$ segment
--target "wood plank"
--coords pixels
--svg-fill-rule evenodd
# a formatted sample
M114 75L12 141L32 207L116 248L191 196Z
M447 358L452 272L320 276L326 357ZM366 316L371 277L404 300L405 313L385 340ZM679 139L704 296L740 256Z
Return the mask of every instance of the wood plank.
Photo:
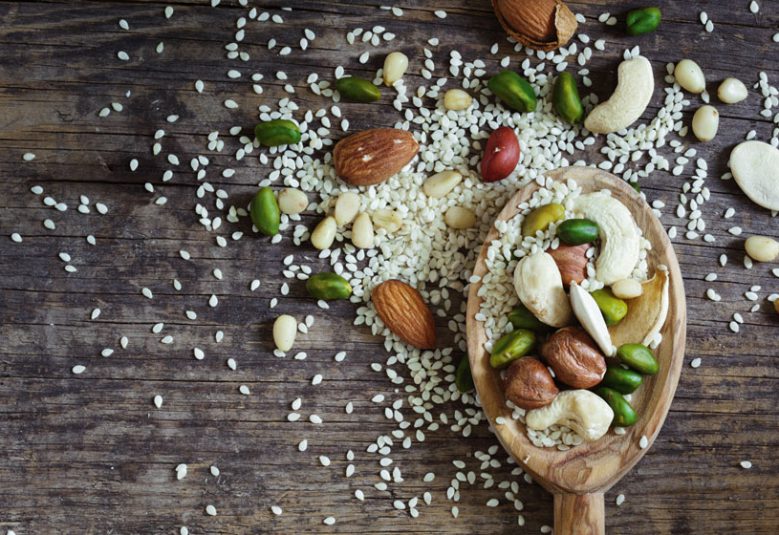
M376 490L378 456L364 451L374 439L395 429L371 396L404 397L386 376L388 354L367 327L352 327L354 305L337 302L326 315L307 299L302 281L290 281L290 296L280 297L282 258L291 253L314 268L327 266L313 250L251 237L245 222L205 233L193 212L197 183L188 167L195 153L210 156L209 182L230 193L225 205L245 206L267 169L252 154L237 165L231 156L241 145L226 133L235 124L250 132L258 104L272 105L287 94L273 73L284 68L302 107L325 108L331 103L312 94L303 83L312 71L330 80L337 65L370 77L390 49L404 49L411 58L409 85L421 84L422 46L435 35L436 74L444 75L450 50L457 49L468 59L481 58L492 73L506 54L519 64L485 1L403 2L404 17L395 17L366 2L296 0L290 13L269 2L255 2L259 10L283 15L284 25L249 23L244 44L251 61L226 61L224 45L233 39L235 20L248 10L226 0L215 10L203 1L118 0L96 3L0 2L0 174L5 182L0 205L0 353L0 528L18 533L174 533L183 524L193 533L434 533L516 533L516 511L500 491L463 484L459 519L453 519L445 492L456 472L450 460L461 459L479 476L479 463L472 455L496 444L483 421L465 438L445 424L408 450L395 446L392 457L406 479L389 493ZM721 108L720 136L706 145L687 141L709 164L711 199L703 208L715 242L674 240L685 280L690 331L686 361L701 357L701 369L684 368L668 420L651 451L605 499L609 533L775 533L779 509L776 339L777 319L766 303L754 314L742 294L757 283L763 297L779 287L768 266L742 269L742 239L726 232L734 224L745 232L779 236L775 218L750 203L732 181L720 181L730 149L751 130L769 140L776 125L757 114L762 101L753 90L746 102ZM595 95L608 96L623 49L639 44L660 78L667 64L687 55L702 64L713 85L726 76L738 76L751 87L761 69L774 81L779 73L772 36L779 25L779 11L765 1L756 17L743 5L711 0L696 7L678 0L661 2L665 20L658 33L634 39L596 21L603 11L620 15L629 7L589 0L569 3L588 20L581 30L607 43L589 64ZM502 466L489 469L496 481L517 481L529 532L552 523L552 497L512 473L503 451L494 455ZM298 338L305 361L272 357L271 324L278 310L317 317L311 332ZM684 228L675 211L683 179L692 173L690 164L681 178L657 171L641 184L649 199L664 201L662 224ZM343 105L353 130L393 124L397 118L388 93L375 105ZM346 31L379 24L398 35L394 42L375 47L345 45ZM304 28L315 29L318 38L304 55L297 47L287 59L266 51L269 38L296 48ZM160 181L169 164L151 153L154 131L164 127L163 155L173 151L182 159L170 183ZM418 520L392 507L392 500L419 496L428 489L434 504L421 506ZM70 207L64 214L47 207L28 189L36 183ZM77 213L80 194L109 205L108 215ZM219 129L227 144L222 154L206 150L206 135ZM225 249L215 246L215 234L227 236L236 229L247 235ZM301 396L303 422L286 422L291 401ZM744 315L743 333L734 336L726 327L735 311ZM707 35L697 19L703 8L714 22L715 32ZM69 251L79 272L66 274L59 252ZM263 72L263 96L252 94L250 75ZM354 450L356 475L345 479L347 449ZM102 119L96 113L114 101L125 108ZM174 466L189 463L188 478L176 482ZM579 156L597 163L605 159L595 147ZM651 117L663 102L658 90L645 117ZM709 286L723 295L719 304L705 298ZM239 110L226 110L221 104L228 96L239 102ZM728 222L717 218L730 206L738 212ZM445 319L437 318L439 332L452 339ZM88 366L81 377L69 373L76 362ZM306 420L314 411L326 421L320 427ZM195 345L206 352L203 362L191 357ZM372 50L366 66L356 62L363 50ZM243 72L237 81L225 77L230 67ZM155 291L151 302L139 293L144 285ZM162 410L151 404L156 393L165 396ZM343 348L349 355L338 365L332 356ZM209 502L219 509L216 518L203 513ZM206 304L212 292L221 300L214 310ZM332 529L321 525L327 515L338 517ZM318 388L309 383L317 372L326 378ZM202 96L193 89L196 78L206 82ZM127 162L137 156L140 171L131 173ZM494 496L502 499L495 510L483 507ZM132 60L118 62L116 51L127 50ZM165 209L153 204L160 194L169 198ZM306 454L296 450L304 436L310 441ZM129 33L116 26L120 17L130 21ZM14 231L24 236L20 245L6 238ZM357 487L365 491L365 503L352 498ZM255 277L263 281L256 293L247 288ZM41 225L46 217L58 224L52 232ZM171 20L162 17L167 4L176 8ZM720 275L714 284L702 280L709 271ZM161 334L150 332L158 320L167 325ZM437 473L432 484L421 481L428 470ZM88 318L96 305L103 310L96 322ZM285 508L280 518L270 512L273 503ZM28 150L38 157L28 164L20 158ZM329 455L331 467L321 467L318 455ZM230 356L238 362L234 373L224 364ZM222 282L212 277L215 266L226 274ZM159 343L165 333L175 336L172 345ZM613 502L619 492L628 498L619 508ZM185 318L188 308L199 313L196 322ZM171 112L181 115L176 124L164 121ZM220 477L208 474L211 463L220 467ZM447 19L437 19L434 9L447 9ZM718 256L729 255L728 267L719 267ZM184 287L177 293L170 283L175 276ZM389 364L409 382L404 366ZM351 399L356 410L348 416L343 407ZM494 41L501 46L497 56L487 52ZM99 356L105 346L116 350L109 358ZM220 175L228 166L237 170L229 179ZM242 383L250 387L250 397L237 392ZM303 216L308 226L319 218L314 213ZM738 466L746 458L754 463L749 471ZM96 236L97 246L85 243L87 233ZM130 340L126 351L118 345L122 335ZM179 249L190 251L191 261L181 259ZM162 55L153 50L159 41L166 43Z

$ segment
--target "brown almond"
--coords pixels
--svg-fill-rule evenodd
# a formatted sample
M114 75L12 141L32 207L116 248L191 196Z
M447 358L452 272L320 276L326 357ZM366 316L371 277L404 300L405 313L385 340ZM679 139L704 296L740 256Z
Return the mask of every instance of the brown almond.
M586 252L591 245L585 244L576 246L560 244L557 249L550 249L546 251L553 257L561 274L562 279L564 286L568 287L573 282L580 284L583 280L587 278L587 266L588 260L586 256Z
M567 44L576 31L578 25L575 16L562 0L492 0L494 11L500 23L508 34L522 44L531 48L539 50L552 50Z
M544 406L552 402L559 391L550 372L544 364L534 357L527 356L514 361L506 370L503 380L505 397L524 410L530 410Z
M555 332L541 348L541 354L554 371L558 380L571 387L585 389L590 388L600 383L606 371L606 364L605 359L595 342L583 329L576 327L566 327Z
M372 292L371 298L379 316L387 327L404 342L419 349L430 349L436 346L436 335L433 315L420 294L416 289L399 280L388 280L375 287Z
M367 130L348 136L337 143L333 151L333 159L336 172L340 178L353 185L362 186L377 184L382 182L397 173L411 161L418 152L419 146L411 133L405 130L389 128L381 128Z

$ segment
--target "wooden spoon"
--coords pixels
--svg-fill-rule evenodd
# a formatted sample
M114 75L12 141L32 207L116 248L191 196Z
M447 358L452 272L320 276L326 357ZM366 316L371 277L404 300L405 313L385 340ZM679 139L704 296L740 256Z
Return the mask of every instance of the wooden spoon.
M641 459L653 442L665 419L677 386L683 360L686 331L686 312L683 282L677 259L665 231L649 207L631 187L612 174L594 168L571 167L547 173L548 177L557 180L574 179L585 193L609 188L614 197L627 206L645 236L653 244L648 259L650 278L659 263L668 266L670 279L668 316L661 332L664 339L654 352L661 367L657 376L645 377L644 383L633 395L631 402L640 418L620 436L612 431L597 441L584 443L563 452L555 448L538 448L531 442L522 423L513 419L506 404L498 372L489 366L489 355L484 346L487 339L482 322L474 320L483 302L478 293L481 283L473 283L470 287L467 310L467 332L469 356L473 378L484 411L503 446L512 456L536 481L554 495L554 535L605 534L604 493ZM498 220L509 220L518 213L518 204L528 200L539 187L534 183L517 192L498 216ZM485 258L489 243L498 238L497 230L493 227L487 237L475 267L474 274L482 278L487 272ZM502 416L505 423L496 425L497 416ZM646 437L646 448L639 445L642 437Z

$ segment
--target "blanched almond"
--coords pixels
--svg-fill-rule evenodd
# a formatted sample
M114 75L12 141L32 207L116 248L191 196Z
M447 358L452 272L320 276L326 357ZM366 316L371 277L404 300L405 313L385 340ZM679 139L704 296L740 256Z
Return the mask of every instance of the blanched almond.
M334 216L337 224L341 227L347 225L353 221L359 211L360 205L360 199L359 195L353 192L344 192L337 198L334 212Z
M308 198L304 192L295 188L287 188L278 193L278 204L281 212L291 215L300 213L306 209L308 205Z
M435 198L440 198L444 197L452 191L462 180L462 176L458 171L452 170L446 170L438 173L429 177L423 184L423 191L428 197Z
M473 227L476 222L476 216L474 212L468 208L457 206L453 206L447 210L444 218L447 225L451 228L461 230Z
M337 225L335 220L332 216L328 216L319 223L311 234L311 242L314 247L320 250L328 249L333 244L337 229Z

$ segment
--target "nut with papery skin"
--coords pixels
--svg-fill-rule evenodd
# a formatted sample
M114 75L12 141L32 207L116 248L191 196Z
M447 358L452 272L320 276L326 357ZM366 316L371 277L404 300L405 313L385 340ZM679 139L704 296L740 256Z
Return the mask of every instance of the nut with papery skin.
M552 50L565 45L569 41L576 31L578 24L575 16L561 0L491 0L496 16L506 32L512 37L524 45L537 50Z
M488 139L485 147L481 165L481 173L483 181L488 182L495 182L503 179L513 172L519 162L520 152L519 142L512 128L506 127L500 127L493 132Z
M406 343L420 349L433 349L436 344L436 335L433 315L420 294L415 288L399 280L388 280L375 287L371 294L371 299L380 318L389 329Z
M586 253L590 246L589 244L575 246L560 244L557 249L550 249L546 252L555 260L561 275L564 287L568 287L573 282L580 283L587 278L587 266L588 260Z
M557 378L566 385L576 388L590 388L600 383L606 371L606 364L603 355L594 341L585 331L577 327L566 327L555 332L542 347L541 353L554 371Z
M417 142L409 131L391 128L377 128L353 134L339 141L333 151L333 162L337 175L350 184L358 186L366 186L380 183L397 173L411 161L420 149Z
M559 392L551 374L544 364L534 357L527 357L519 358L507 368L503 380L505 396L517 406L526 410L538 408L551 403Z

